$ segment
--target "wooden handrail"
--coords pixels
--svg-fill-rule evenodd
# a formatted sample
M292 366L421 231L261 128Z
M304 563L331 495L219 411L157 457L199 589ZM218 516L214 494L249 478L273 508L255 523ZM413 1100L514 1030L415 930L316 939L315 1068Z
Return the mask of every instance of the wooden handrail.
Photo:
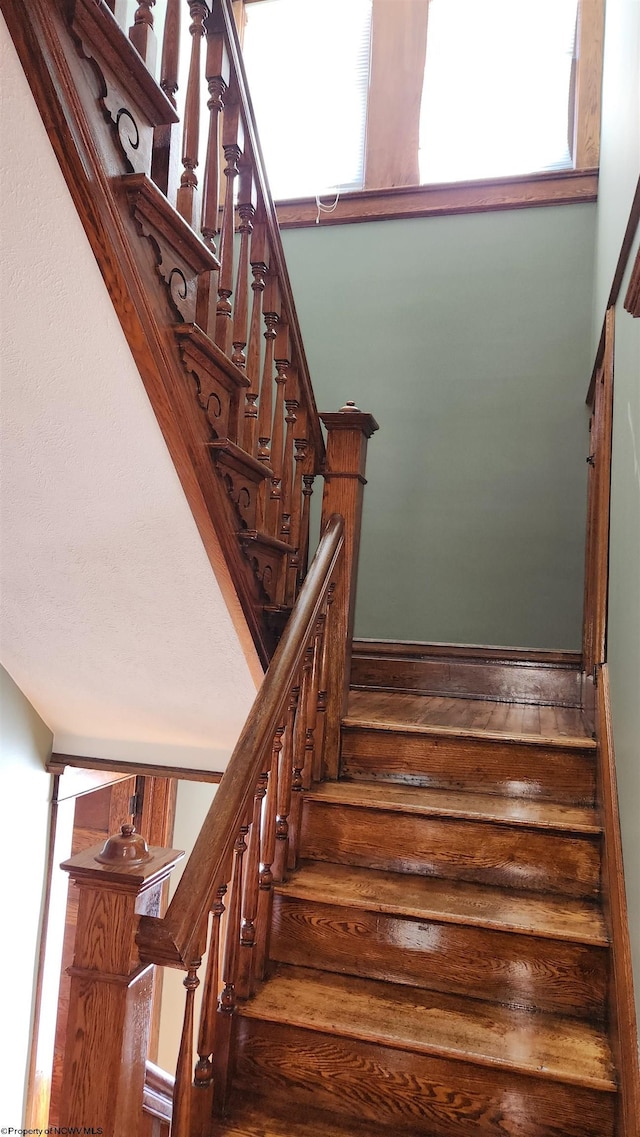
M284 715L288 697L316 624L344 543L344 520L336 514L328 521L310 569L251 711L231 758L165 917L141 917L137 940L143 961L188 968L202 953L208 914L214 903L216 890L228 871L238 830L251 807L255 788L267 753L271 751L272 739Z

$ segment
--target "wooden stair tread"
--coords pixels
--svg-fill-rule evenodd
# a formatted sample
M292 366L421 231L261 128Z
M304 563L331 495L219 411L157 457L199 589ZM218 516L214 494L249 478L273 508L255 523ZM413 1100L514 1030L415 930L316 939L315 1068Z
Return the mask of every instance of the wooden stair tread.
M342 719L344 727L397 731L422 735L503 741L507 739L520 743L595 750L596 744L584 724L581 713L573 708L545 707L531 708L524 704L513 704L487 700L442 697L378 691L359 690L350 692L347 715ZM533 710L538 711L538 717L533 724Z
M240 1004L237 1011L244 1017L377 1043L396 1049L440 1056L483 1066L507 1068L512 1071L607 1092L616 1092L611 1053L605 1035L589 1023L490 1004L476 1000L377 981L279 964L253 1000Z
M572 898L511 891L480 884L330 863L309 861L303 864L289 881L275 886L275 892L300 899L335 904L392 915L471 925L578 943L607 946L609 942L601 910L594 903Z
M351 782L342 781L321 783L305 794L306 800L429 816L464 818L510 825L518 825L573 833L598 834L602 831L593 809L568 805L537 799L526 799L437 788L399 785L392 783Z
M233 1109L231 1118L217 1122L215 1133L221 1137L353 1137L388 1137L389 1128L353 1118L341 1118L322 1110L288 1105L285 1112L275 1111L270 1102L259 1099L252 1101L250 1097Z

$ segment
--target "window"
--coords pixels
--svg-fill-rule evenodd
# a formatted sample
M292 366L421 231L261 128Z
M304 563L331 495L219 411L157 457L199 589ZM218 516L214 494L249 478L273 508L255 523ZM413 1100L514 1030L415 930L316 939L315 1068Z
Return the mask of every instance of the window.
M277 199L362 187L364 179L364 147L369 66L372 0L263 0L248 6L244 35L243 52L261 142L273 196ZM311 50L302 50L301 45L307 45Z
M431 0L420 126L420 182L446 182L572 168L569 134L569 95L576 34L577 0Z
M366 198L371 211L373 191L390 201L394 190L400 212L382 210L377 215L397 216L422 211L419 202L438 199L438 212L446 212L444 190L449 185L452 199L463 200L456 185L471 186L483 179L521 179L534 175L533 201L523 200L527 188L515 185L516 204L544 204L545 193L555 200L595 200L598 149L600 80L604 0L245 0L244 53L249 83L273 195L278 202L341 192L338 220L347 220L348 202ZM305 224L304 211L290 206L293 223ZM494 196L502 208L510 204L502 190ZM577 177L575 171L590 171L590 177ZM287 207L278 215L287 224Z

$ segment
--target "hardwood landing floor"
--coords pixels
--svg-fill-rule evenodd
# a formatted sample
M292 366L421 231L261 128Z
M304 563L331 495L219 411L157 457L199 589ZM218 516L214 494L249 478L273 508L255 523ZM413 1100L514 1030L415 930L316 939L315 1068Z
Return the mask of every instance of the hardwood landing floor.
M369 725L373 727L409 730L446 730L451 732L499 736L553 741L560 739L566 743L575 740L577 745L592 740L579 709L554 706L502 702L459 697L452 698L370 690L350 691L345 725Z

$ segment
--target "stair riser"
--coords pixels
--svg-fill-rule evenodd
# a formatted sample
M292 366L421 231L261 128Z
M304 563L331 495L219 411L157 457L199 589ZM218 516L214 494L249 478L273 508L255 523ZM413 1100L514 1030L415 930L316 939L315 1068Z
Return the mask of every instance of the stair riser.
M537 1010L593 1018L603 1017L607 986L607 949L488 929L368 912L364 910L276 895L270 956L276 961L361 976L522 1006Z
M573 835L463 819L425 817L420 815L304 800L300 854L303 858L484 883L503 887L552 892L573 896L594 897L599 891L600 867L599 838Z
M382 1045L238 1016L236 1082L239 1091L248 1086L271 1102L323 1108L338 1115L389 1124L396 1133L420 1132L432 1137L458 1137L477 1133L492 1137L613 1137L614 1095L593 1090L470 1063L398 1050Z
M470 657L439 655L432 651L422 658L383 648L377 652L362 647L355 642L351 668L351 686L355 688L414 693L451 698L455 696L577 708L581 705L582 679L579 667L564 664L500 661L487 657L474 659Z
M593 804L595 788L595 764L592 751L512 742L424 735L400 731L384 731L371 728L343 727L341 747L341 776L356 780L372 780L543 799L574 804Z

